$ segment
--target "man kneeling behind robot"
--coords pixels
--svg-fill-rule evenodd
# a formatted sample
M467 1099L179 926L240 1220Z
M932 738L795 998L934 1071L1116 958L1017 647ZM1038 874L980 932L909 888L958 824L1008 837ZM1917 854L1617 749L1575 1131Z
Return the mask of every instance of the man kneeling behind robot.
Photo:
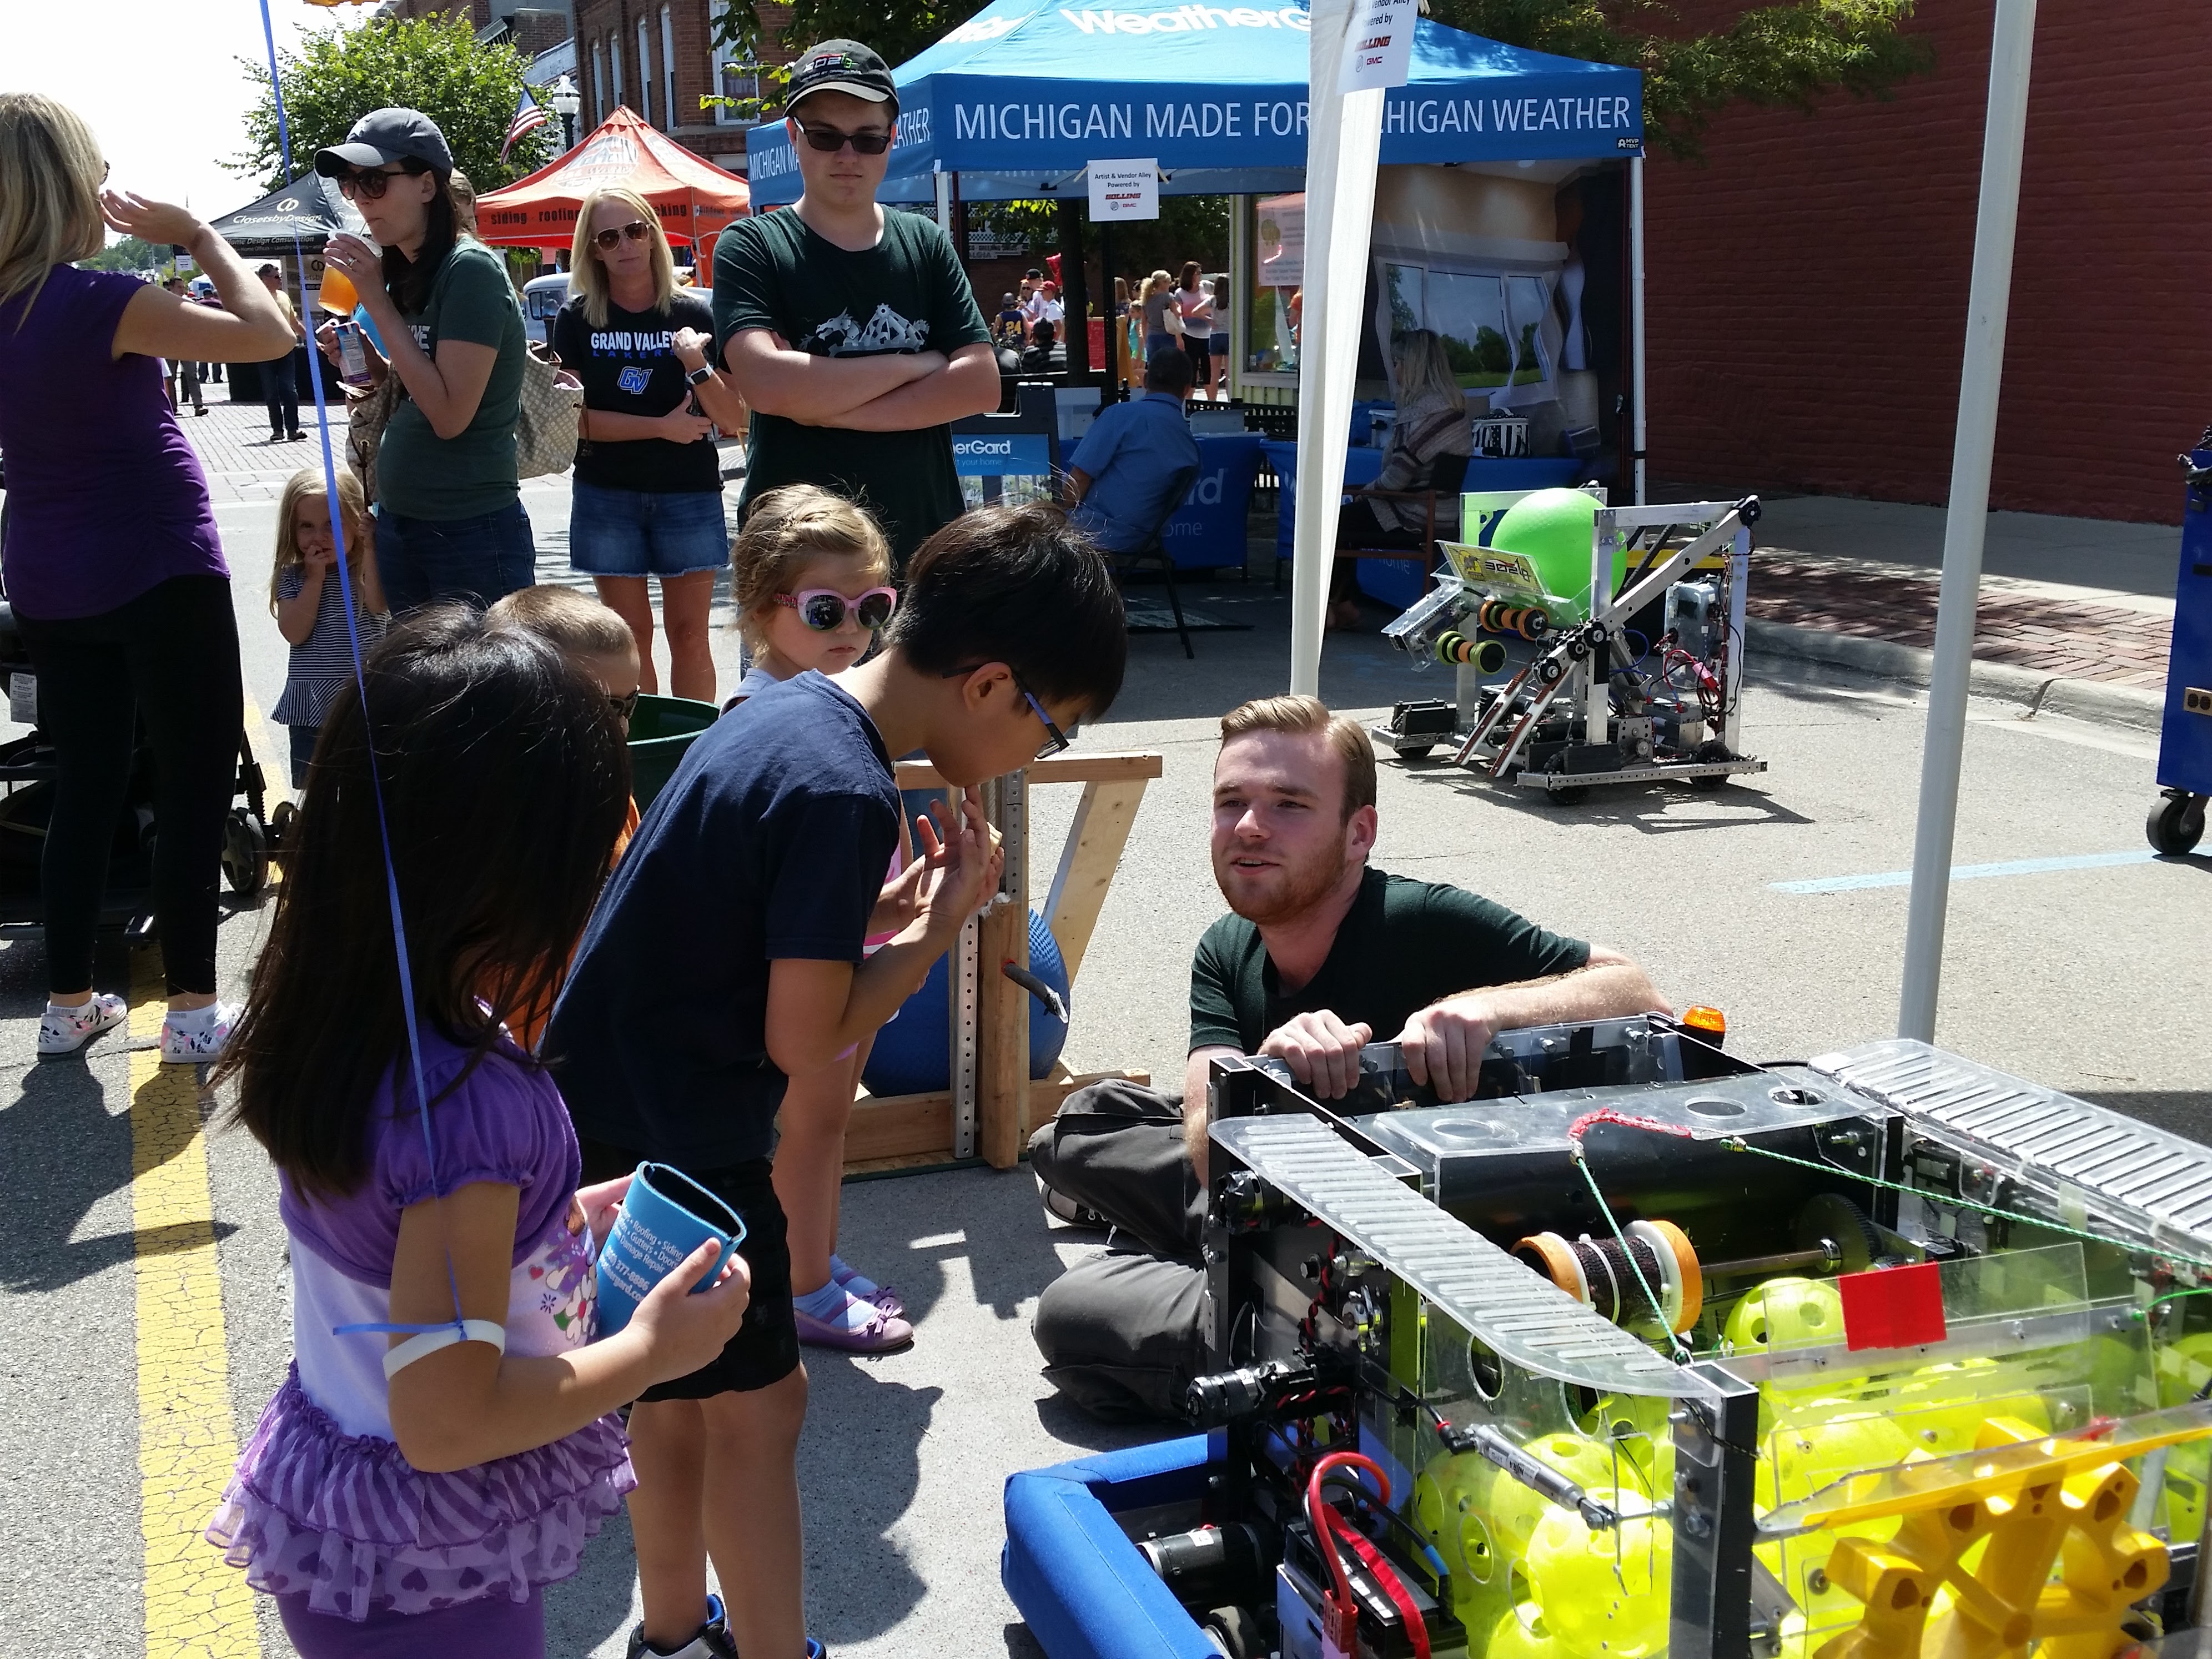
M1202 1331L1206 1282L1199 1258L1206 1201L1206 1070L1215 1056L1260 1054L1279 1057L1314 1096L1337 1100L1354 1088L1362 1045L1395 1037L1411 1077L1448 1102L1473 1096L1484 1050L1498 1030L1667 1010L1641 968L1620 952L1559 936L1471 892L1384 873L1367 865L1377 833L1374 750L1360 726L1310 697L1284 696L1252 701L1224 715L1214 776L1212 861L1230 911L1200 939L1192 971L1190 1048L1182 1098L1114 1081L1079 1091L1030 1142L1030 1159L1055 1215L1115 1228L1115 1250L1072 1268L1043 1292L1033 1327L1048 1379L1088 1412L1111 1419L1177 1416L1182 1387L1207 1364Z

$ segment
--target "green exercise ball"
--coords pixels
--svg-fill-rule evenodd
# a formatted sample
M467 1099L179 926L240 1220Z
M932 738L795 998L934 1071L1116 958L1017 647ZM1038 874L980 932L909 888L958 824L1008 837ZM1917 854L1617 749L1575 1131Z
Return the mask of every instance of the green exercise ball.
M1594 521L1600 505L1595 497L1579 489L1556 488L1534 491L1512 505L1499 520L1490 540L1492 548L1517 553L1529 559L1546 590L1555 598L1567 602L1578 616L1588 614ZM1627 568L1625 550L1615 551L1613 585L1616 592Z

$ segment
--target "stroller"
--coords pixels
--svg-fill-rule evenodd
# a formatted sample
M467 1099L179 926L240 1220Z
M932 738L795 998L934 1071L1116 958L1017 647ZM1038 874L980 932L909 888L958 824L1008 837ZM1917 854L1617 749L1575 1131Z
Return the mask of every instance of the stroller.
M53 749L36 728L35 673L5 599L0 599L0 691L6 692L12 717L33 726L28 733L0 744L0 937L37 932L43 923L40 866L58 772ZM108 877L100 913L100 926L118 927L133 944L152 938L155 930L151 906L154 847L158 831L155 811L154 763L141 719L137 721L124 808L113 828ZM241 802L228 813L221 862L228 885L240 897L252 898L265 884L272 836L264 808L264 779L241 729L234 793ZM0 517L0 546L4 546L4 519Z

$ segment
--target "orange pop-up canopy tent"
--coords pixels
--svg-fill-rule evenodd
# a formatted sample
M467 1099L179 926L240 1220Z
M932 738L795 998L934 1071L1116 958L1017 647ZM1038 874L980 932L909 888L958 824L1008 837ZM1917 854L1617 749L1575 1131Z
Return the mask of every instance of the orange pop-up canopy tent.
M745 181L677 144L623 106L568 153L514 184L478 198L477 234L486 243L546 248L569 243L584 197L594 189L626 185L651 202L670 240L698 243L749 212L750 193Z

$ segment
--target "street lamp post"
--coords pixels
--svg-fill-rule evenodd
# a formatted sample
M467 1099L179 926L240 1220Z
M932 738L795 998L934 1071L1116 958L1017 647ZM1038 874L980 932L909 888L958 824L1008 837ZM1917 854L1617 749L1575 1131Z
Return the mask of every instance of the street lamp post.
M564 71L550 93L549 102L562 121L564 131L564 151L574 148L575 142L575 119L580 109L581 100L580 92L568 74Z

